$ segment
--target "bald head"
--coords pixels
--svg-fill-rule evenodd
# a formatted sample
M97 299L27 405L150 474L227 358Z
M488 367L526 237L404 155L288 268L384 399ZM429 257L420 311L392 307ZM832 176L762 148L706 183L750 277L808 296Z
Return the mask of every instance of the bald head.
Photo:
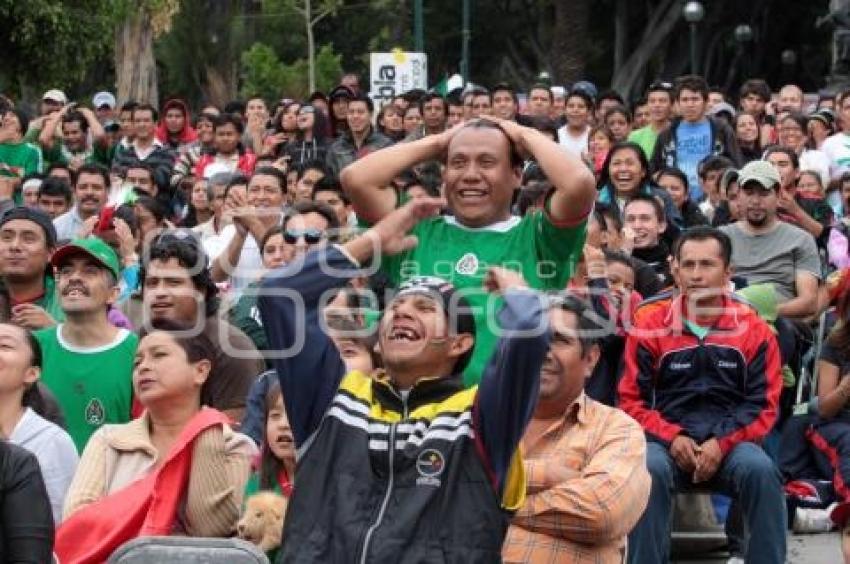
M779 93L779 109L784 111L803 112L803 91L797 85L790 84L782 87Z

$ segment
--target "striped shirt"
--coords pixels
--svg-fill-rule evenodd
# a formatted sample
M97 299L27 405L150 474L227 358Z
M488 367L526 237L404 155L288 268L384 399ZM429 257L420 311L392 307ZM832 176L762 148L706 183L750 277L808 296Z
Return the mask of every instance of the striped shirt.
M503 558L506 563L613 563L624 561L625 537L644 512L650 492L651 480L646 468L646 444L643 431L637 423L621 411L597 402L582 394L565 411L563 417L556 420L536 439L523 438L523 454L527 478L526 504L516 513L503 547Z

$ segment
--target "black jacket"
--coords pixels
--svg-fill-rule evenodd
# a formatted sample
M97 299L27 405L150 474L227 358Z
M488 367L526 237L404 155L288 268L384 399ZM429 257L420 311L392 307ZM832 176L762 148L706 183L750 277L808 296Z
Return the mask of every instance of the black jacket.
M683 227L687 228L695 226L706 226L710 224L708 220L699 208L698 204L689 199L688 198L680 210L682 215Z
M23 563L44 564L51 561L54 538L54 526L50 503L37 460L29 451L6 441L0 440L0 563Z
M319 302L329 289L341 287L356 268L338 249L332 247L308 254L303 263L276 270L264 279L258 305L271 349L296 353L274 361L298 454L297 484L287 510L281 563L406 562L467 564L499 562L503 540L513 512L524 502L525 487L518 446L537 399L539 373L549 345L549 331L535 331L546 315L538 295L527 291L506 291L498 322L503 334L478 386L465 390L459 374L420 379L405 396L384 375L347 372L333 343L320 329Z
M743 159L734 133L730 127L724 123L707 116L710 126L712 138L710 156L724 156L730 159L735 166L741 166ZM669 127L660 133L657 140L650 164L653 172L665 167L678 167L676 130L681 122L681 118L675 118Z

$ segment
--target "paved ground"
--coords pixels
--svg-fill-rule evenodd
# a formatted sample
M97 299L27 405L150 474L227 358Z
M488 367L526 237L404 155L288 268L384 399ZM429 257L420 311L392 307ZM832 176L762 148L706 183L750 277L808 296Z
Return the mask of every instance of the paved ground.
M838 564L842 561L839 546L839 533L826 533L828 534L798 535L789 534L788 541L788 564ZM729 555L722 553L695 555L684 557L674 560L674 563L691 564L717 564L726 562Z

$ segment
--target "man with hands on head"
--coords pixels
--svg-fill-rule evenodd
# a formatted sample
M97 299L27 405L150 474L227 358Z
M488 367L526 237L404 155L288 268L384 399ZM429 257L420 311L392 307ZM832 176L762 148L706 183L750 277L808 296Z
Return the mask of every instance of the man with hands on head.
M438 276L447 279L465 294L473 308L478 308L476 346L472 359L464 375L467 384L475 384L480 378L484 365L495 347L496 339L488 329L482 308L489 298L479 289L489 266L508 265L520 271L531 287L542 289L562 289L570 278L584 242L587 217L592 208L596 193L593 175L579 158L564 154L562 149L543 133L510 121L490 116L460 124L445 132L408 143L398 144L360 159L342 171L341 182L359 218L375 224L398 206L396 193L391 187L394 179L420 162L438 159L444 162L444 192L451 215L427 218L412 229L420 244L391 257L383 257L382 268L396 286L412 276ZM520 184L524 156L535 159L555 188L542 210L519 217L510 215L513 194Z
M37 141L42 149L46 164L59 163L67 164L71 170L76 170L84 164L99 164L103 166L110 166L111 156L109 152L109 142L103 127L92 110L72 104L64 105L61 110L47 116ZM91 144L88 143L91 136Z
M694 227L682 233L675 247L673 272L679 290L644 301L635 313L633 326L626 339L625 368L619 387L620 407L643 427L648 440L647 467L653 481L648 507L629 536L629 562L667 562L669 555L672 501L674 492L700 484L736 498L745 516L750 534L747 562L784 563L786 510L780 473L760 445L775 424L782 385L779 350L775 336L753 308L737 300L729 290L731 251L730 237L715 228Z
M525 488L518 445L536 403L539 374L549 341L542 296L528 290L518 273L498 268L489 269L483 281L486 290L502 294L505 303L498 316L501 340L478 385L465 390L460 374L475 345L475 324L467 302L450 283L435 277L411 278L388 304L378 326L378 343L385 369L369 374L346 370L337 350L320 325L321 303L361 271L379 249L385 256L406 251L418 244L415 235L407 235L416 224L436 214L445 203L439 199L421 197L392 212L368 231L343 245L334 245L308 253L303 263L277 269L264 280L258 303L271 350L290 352L274 360L299 457L299 485L290 501L284 536L307 540L283 545L282 562L334 562L356 559L362 562L441 561L458 563L498 561L510 514L523 504Z

